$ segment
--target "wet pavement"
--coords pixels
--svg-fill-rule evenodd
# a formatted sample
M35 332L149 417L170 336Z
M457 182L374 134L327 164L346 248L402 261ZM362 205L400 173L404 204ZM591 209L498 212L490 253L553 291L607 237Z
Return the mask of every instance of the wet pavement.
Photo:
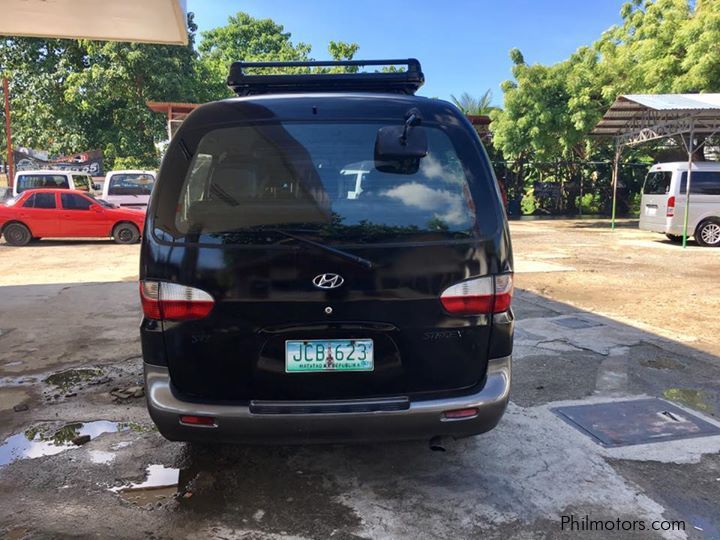
M119 538L450 538L671 538L720 539L720 435L608 448L555 413L557 408L658 398L672 415L694 416L715 427L720 425L720 359L689 341L578 308L520 289L514 303L518 319L511 404L499 427L484 436L447 443L446 452L431 452L426 442L288 447L210 446L167 442L157 433L145 411L137 330L139 319L134 283L111 283L0 287L0 303L13 308L0 313L0 538L106 537ZM642 521L648 529L628 531L566 531L560 525L572 515L575 519ZM685 531L652 531L649 524L661 520L684 520Z

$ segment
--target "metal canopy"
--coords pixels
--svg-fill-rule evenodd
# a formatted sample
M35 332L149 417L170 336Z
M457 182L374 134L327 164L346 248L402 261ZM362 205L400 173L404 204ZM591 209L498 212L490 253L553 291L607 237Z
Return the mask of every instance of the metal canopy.
M623 147L635 145L650 141L687 134L687 141L684 136L681 139L688 153L688 174L683 233L683 248L687 245L688 212L690 201L693 155L705 142L695 147L694 139L696 134L710 136L720 132L720 93L706 94L635 94L619 96L590 134L599 137L613 137L615 141L615 151L612 181L613 185L612 228L615 229L618 166Z
M615 137L622 146L633 145L662 138L680 135L692 131L696 134L709 134L720 130L720 94L661 94L657 95L638 94L619 96L590 134L597 136L606 136Z

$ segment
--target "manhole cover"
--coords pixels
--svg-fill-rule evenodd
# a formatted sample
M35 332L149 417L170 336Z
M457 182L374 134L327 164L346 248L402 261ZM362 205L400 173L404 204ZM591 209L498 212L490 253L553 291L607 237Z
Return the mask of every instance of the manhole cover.
M554 323L561 326L572 329L582 329L600 326L603 324L585 320L577 317L565 317L567 318L557 319L553 320Z
M553 408L553 412L577 429L590 435L603 446L614 447L716 435L720 435L720 428L663 400L653 398L646 399Z

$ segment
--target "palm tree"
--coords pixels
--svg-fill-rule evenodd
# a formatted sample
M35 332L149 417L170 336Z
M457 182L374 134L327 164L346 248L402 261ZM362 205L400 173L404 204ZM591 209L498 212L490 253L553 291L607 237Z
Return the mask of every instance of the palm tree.
M476 98L466 92L462 93L459 99L452 95L451 98L454 104L466 115L487 115L496 108L491 105L492 99L492 91L489 89L478 98Z

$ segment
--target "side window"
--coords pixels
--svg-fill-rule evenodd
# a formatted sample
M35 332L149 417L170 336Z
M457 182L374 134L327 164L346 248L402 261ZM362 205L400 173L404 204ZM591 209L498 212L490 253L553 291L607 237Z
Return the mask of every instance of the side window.
M90 182L88 177L84 175L73 175L73 180L74 186L76 190L86 191L90 191Z
M23 207L24 208L34 208L35 206L35 201L37 194L33 194L24 202Z
M23 205L24 208L48 209L52 209L56 208L55 199L55 195L52 193L35 193L29 197Z
M720 171L704 172L697 172L693 171L691 182L691 195L695 194L704 195L720 195ZM687 190L687 173L682 173L680 192L684 194Z
M61 194L62 209L71 210L88 210L92 205L92 201L80 195L69 193L65 193Z

